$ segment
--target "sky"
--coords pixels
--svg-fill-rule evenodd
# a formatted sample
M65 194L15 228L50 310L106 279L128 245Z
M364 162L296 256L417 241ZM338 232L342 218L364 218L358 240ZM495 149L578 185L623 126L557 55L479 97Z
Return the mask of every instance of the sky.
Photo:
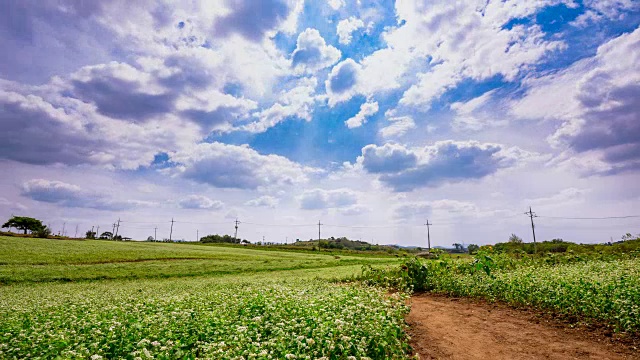
M640 220L639 216L640 190L640 2L634 0L398 1L301 0L153 1L24 0L0 2L0 220L16 215L37 217L57 232L73 236L99 226L99 232L110 231L119 218L119 234L141 240L152 236L193 241L206 234L234 234L234 220L239 219L238 237L252 241L287 242L317 238L319 221L322 238L344 236L373 243L426 246L428 218L432 245L503 243L514 233L532 242L531 221L523 212L534 209L537 241L559 238L580 243L604 242L640 232Z

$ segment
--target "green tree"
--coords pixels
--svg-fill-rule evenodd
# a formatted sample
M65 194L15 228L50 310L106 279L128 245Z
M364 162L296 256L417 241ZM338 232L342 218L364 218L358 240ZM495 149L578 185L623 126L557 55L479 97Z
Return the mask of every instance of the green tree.
M113 237L113 233L108 231L106 231L102 233L99 238L102 239L111 239Z
M477 253L480 247L478 245L474 244L469 244L467 248L469 254L473 255Z
M96 232L90 230L86 232L85 237L87 239L95 239L96 235Z
M42 227L32 232L36 237L43 238L47 238L52 233L50 229L45 225L42 226Z
M523 242L522 238L519 237L515 234L511 234L511 236L509 238L509 242L511 243L515 243L519 244L523 243Z
M40 220L34 218L28 217L24 217L14 216L3 224L2 228L9 228L14 227L24 232L24 234L27 234L27 231L35 232L45 227Z

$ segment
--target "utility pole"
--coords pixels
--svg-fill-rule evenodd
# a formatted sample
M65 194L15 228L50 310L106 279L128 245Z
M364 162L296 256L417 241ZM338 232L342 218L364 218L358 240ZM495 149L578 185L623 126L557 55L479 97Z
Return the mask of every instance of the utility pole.
M118 237L117 236L119 231L120 218L118 218L117 223L115 229L115 235L113 237L114 239Z
M154 227L154 241L157 241L157 227L158 226Z
M236 217L235 224L235 228L234 239L237 239L238 226L239 222L237 218Z
M92 226L91 230L91 234L93 234L94 226Z
M318 241L322 240L321 239L321 225L324 225L322 224L321 223L319 219L318 226Z
M266 245L265 242L265 237L263 234L262 245L265 246Z
M429 222L428 218L427 221L425 225L427 226L428 234L428 247L429 253L431 249L430 238L430 226L434 224L430 223Z
M62 235L63 236L65 236L65 230L66 222L63 222Z
M173 217L171 221L170 236L169 240L171 243L172 239L172 232L174 220Z
M111 234L111 240L113 240L115 232L116 224L114 221Z
M97 226L96 234L99 238L99 230L100 226Z
M288 245L288 235L285 239L285 245Z
M196 243L197 242L199 241L199 229L197 229Z
M537 247L535 233L535 228L533 218L538 216L532 211L531 206L529 210L529 211L524 213L524 214L529 216L531 220L531 224L533 236L534 246L534 252L538 253L537 252Z
M77 238L78 226L79 225L76 225L75 230L74 238Z

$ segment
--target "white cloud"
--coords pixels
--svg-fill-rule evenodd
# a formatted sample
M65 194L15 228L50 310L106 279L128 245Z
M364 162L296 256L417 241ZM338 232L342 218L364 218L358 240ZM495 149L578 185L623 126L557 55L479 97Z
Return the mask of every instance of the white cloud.
M385 144L384 146L368 145L362 149L362 156L358 157L356 162L367 172L380 175L378 179L398 192L410 191L422 187L436 187L446 183L454 183L468 180L479 179L495 173L500 169L514 167L522 162L539 158L538 154L528 152L516 147L506 147L500 144L482 143L475 141L450 141L439 141L432 145L421 148L408 148L398 144Z
M313 73L319 70L335 64L340 58L341 52L333 46L327 44L320 34L318 30L312 28L308 28L298 35L297 45L291 56L292 67L297 70L309 73Z
M179 201L180 207L186 209L208 209L219 210L224 207L224 203L220 201L211 199L205 196L199 195L189 195L189 196Z
M327 0L327 2L332 9L334 10L338 10L342 7L345 6L345 0Z
M255 207L260 207L275 208L278 204L279 202L277 198L271 196L265 195L258 198L253 199L246 202L245 205Z
M203 143L195 145L185 151L172 154L170 159L179 164L177 171L185 178L198 182L221 188L254 189L261 187L289 186L307 182L308 176L319 171L312 168L302 166L278 155L262 155L247 146L236 146L216 142L214 143Z
M416 125L412 117L407 116L396 116L387 118L390 123L391 124L380 129L379 132L382 137L386 139L393 138L401 137L409 131L416 128Z
M564 157L584 174L614 174L625 171L640 171L640 163L637 159L640 152L640 124L637 120L640 114L637 100L640 94L640 28L630 33L624 34L600 46L595 56L578 62L562 72L535 79L530 79L527 84L529 88L524 97L511 103L512 113L521 118L554 120L562 122L554 134L548 138L549 143L559 149L572 151ZM584 159L572 158L577 154Z
M356 128L362 126L367 121L367 117L369 117L377 113L379 109L378 103L374 101L367 100L366 102L362 104L358 113L353 117L344 122L349 129Z
M338 24L336 29L339 39L339 44L347 45L351 42L352 38L352 33L365 26L364 22L362 20L352 16L346 19L341 20Z
M59 205L64 207L81 208L88 208L102 210L123 210L133 208L139 206L150 205L149 203L132 200L118 200L104 194L88 191L76 185L63 182L41 179L33 179L25 182L22 186L22 195L37 201Z
M551 206L564 205L569 202L579 202L584 200L586 194L590 191L583 189L579 189L574 187L570 187L562 190L559 192L550 196L531 199L526 199L522 202L529 205L538 206Z
M263 132L288 118L293 117L311 122L313 109L317 98L315 94L317 83L317 79L313 77L311 78L303 78L297 81L296 86L290 90L281 92L278 102L269 108L252 114L259 119L257 122L250 123L241 127L240 129L254 133L258 133Z
M357 204L357 194L353 191L349 189L337 189L333 190L315 189L308 190L298 197L301 209L311 210L333 208L344 208Z
M333 107L338 103L348 100L354 95L358 93L357 87L356 86L360 78L361 66L352 59L349 58L339 63L333 67L325 83L328 98L329 106Z

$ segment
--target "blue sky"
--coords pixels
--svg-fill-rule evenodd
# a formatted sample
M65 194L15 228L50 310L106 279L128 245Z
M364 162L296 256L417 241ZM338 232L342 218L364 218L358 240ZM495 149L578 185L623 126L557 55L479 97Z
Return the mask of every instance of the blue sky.
M463 2L409 0L405 1L289 0L191 2L89 2L68 0L7 2L0 8L0 121L4 126L0 139L0 218L21 214L42 218L56 230L108 228L120 217L124 235L145 239L157 225L160 237L167 237L171 218L178 219L173 237L195 240L195 233L231 233L236 217L242 222L240 235L252 241L265 239L276 242L316 237L319 219L325 236L346 236L379 243L424 245L426 218L434 223L432 233L436 246L459 242L485 244L506 240L512 232L530 241L529 221L523 214L531 205L539 216L539 239L561 238L579 242L603 242L629 232L640 233L636 219L581 221L553 217L601 217L637 215L640 187L640 4L631 0L584 1L540 0Z

